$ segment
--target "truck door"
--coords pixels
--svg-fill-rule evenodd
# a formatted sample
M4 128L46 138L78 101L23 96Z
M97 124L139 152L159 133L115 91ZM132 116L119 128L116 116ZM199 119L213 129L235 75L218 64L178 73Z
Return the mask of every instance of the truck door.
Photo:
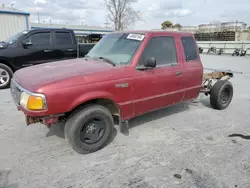
M51 33L50 31L40 31L34 33L30 35L21 42L25 43L30 45L26 45L22 46L22 44L20 44L21 48L20 47L21 53L22 55L16 58L16 62L17 60L21 67L25 67L29 66L48 62L52 60L54 55L52 50Z
M185 81L185 85L186 89L184 99L183 98L184 101L196 98L198 97L202 83L203 71L203 66L200 59L195 40L192 36L182 36L181 39L181 44L180 51L182 51L183 63L184 66L183 77Z
M54 52L56 56L56 59L59 60L68 59L77 58L77 43L74 37L70 31L55 31L53 37Z
M151 57L156 57L156 67L151 69L139 70L137 68L137 73L136 78L134 81L134 109L135 115L139 115L145 112L151 111L157 109L180 102L184 95L184 91L185 87L182 74L183 68L181 61L178 57L177 52L177 44L175 39L171 36L162 36L154 36L150 39L141 56L137 66L143 65L146 60Z

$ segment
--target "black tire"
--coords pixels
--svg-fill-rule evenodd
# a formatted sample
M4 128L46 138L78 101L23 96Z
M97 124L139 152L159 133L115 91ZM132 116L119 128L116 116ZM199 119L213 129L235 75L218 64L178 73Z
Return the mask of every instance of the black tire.
M217 82L216 82L212 88L210 94L210 102L211 106L215 109L222 110L228 107L231 102L233 95L233 88L232 83L226 80L221 80Z
M13 76L13 70L12 72L11 68L4 64L0 63L0 68L5 70L9 76L9 78L8 82L7 82L3 85L0 84L0 89L2 89L9 88L12 76Z
M100 105L93 104L79 109L72 113L68 119L65 125L65 136L66 140L70 143L74 150L81 154L85 154L94 152L101 149L106 146L109 142L112 136L114 127L114 121L112 116L109 110L104 107ZM90 132L95 132L93 133L87 133L88 129L88 127L92 127L88 124L89 119L90 120L94 118L96 119L100 119L104 122L100 126L96 124L96 130L90 130ZM97 137L101 136L99 134L101 130L98 130L98 128L104 126L101 138L97 141L93 143L86 143L92 141L91 139L85 138L83 141L83 137L97 133ZM94 120L97 121L99 120Z

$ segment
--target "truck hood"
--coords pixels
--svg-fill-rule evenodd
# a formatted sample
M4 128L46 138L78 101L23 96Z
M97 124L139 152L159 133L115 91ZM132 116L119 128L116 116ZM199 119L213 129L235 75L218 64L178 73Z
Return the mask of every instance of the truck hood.
M60 82L64 80L70 79L81 76L82 82L84 84L84 77L89 74L100 72L112 69L116 68L115 67L105 62L91 59L87 60L84 57L79 59L74 59L54 62L37 65L25 68L19 69L21 70L16 71L13 77L17 83L21 85L24 88L33 92L45 85Z

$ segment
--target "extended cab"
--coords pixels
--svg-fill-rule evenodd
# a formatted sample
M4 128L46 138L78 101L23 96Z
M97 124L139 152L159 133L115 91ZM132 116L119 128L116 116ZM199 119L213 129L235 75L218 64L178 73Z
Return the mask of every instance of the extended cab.
M11 93L14 101L19 109L25 114L27 125L39 122L49 126L59 121L66 121L65 130L65 137L76 151L80 153L87 153L97 151L107 144L112 135L115 120L118 120L121 131L126 131L128 127L128 120L145 113L182 102L194 99L202 92L210 96L211 106L216 109L225 109L231 101L233 94L233 88L230 82L221 78L230 78L233 73L223 72L215 72L204 74L197 46L193 35L189 33L157 31L127 31L108 34L97 43L90 51L85 58L81 58L34 66L19 70L14 74L11 85ZM211 80L219 80L216 84Z
M73 30L67 29L50 29L38 29L26 30L16 34L5 41L0 42L0 89L8 87L13 74L17 70L29 66L61 60L77 58L77 55L83 57L95 44L77 44L76 38Z

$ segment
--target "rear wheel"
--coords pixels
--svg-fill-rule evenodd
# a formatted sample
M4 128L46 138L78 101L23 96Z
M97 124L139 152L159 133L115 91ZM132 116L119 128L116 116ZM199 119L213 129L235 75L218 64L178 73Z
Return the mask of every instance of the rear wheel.
M65 137L71 145L75 151L79 153L84 154L90 153L99 150L108 144L112 136L114 125L114 121L112 116L108 109L100 105L92 105L85 107L74 112L69 118L66 123L65 128Z
M0 63L0 89L4 89L9 87L13 73L13 72L7 65Z
M210 94L210 100L211 106L215 109L221 110L227 108L231 102L233 95L233 87L231 83L229 81L225 80L221 80L217 82L216 82L212 88Z

